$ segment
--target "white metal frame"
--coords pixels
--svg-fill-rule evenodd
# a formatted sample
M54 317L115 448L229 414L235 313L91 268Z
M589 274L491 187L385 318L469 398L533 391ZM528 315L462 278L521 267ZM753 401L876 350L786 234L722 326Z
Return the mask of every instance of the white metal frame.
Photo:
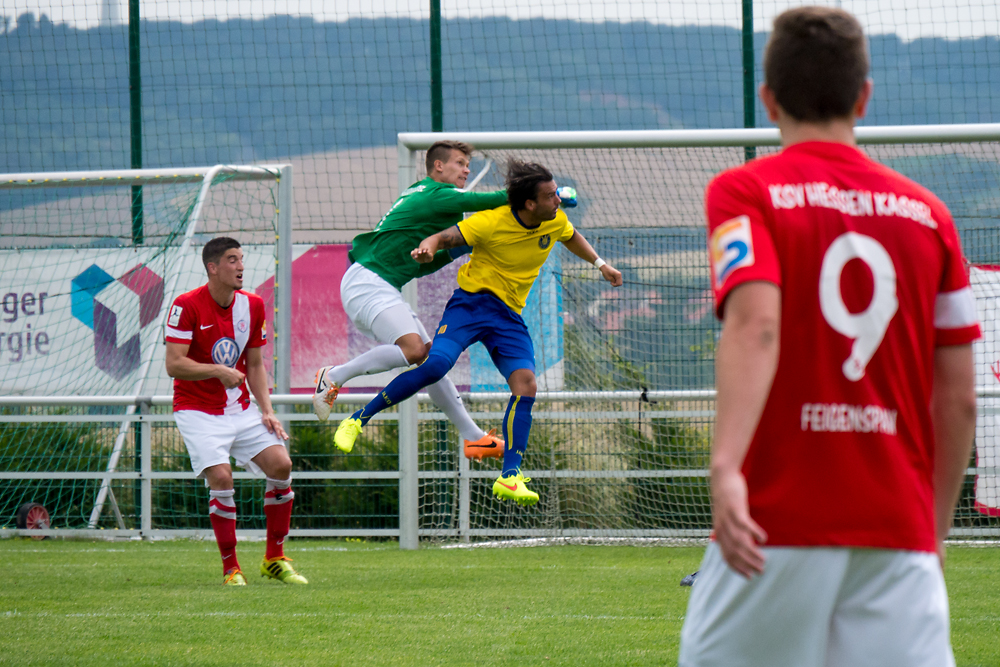
M400 187L404 188L413 182L402 177L404 172L413 176L416 172L415 153L440 140L455 140L470 143L478 149L544 149L623 148L658 147L735 147L780 146L780 136L776 128L759 128L753 129L736 128L732 129L605 131L505 132L427 132L399 133L397 146L401 177ZM859 144L918 143L1000 141L1000 123L976 124L875 126L859 126L855 128L855 137Z
M419 413L417 404L428 400L424 394L402 403L398 414L383 417L400 420L399 470L382 472L327 472L295 473L298 479L399 479L400 518L398 530L292 530L292 536L396 536L402 549L417 549L419 537L443 534L465 538L478 535L527 537L551 531L470 530L469 516L469 479L494 475L487 471L471 471L463 456L457 472L418 472L417 427L420 419L442 419L438 413ZM398 187L401 192L415 180L417 173L416 154L438 140L451 139L468 142L482 149L592 148L605 147L733 147L781 145L777 129L728 129L724 130L666 130L598 132L516 132L402 133L398 135ZM962 125L858 127L855 134L860 144L1000 141L1000 123ZM66 478L141 479L143 516L140 531L111 531L122 536L210 536L210 531L152 530L149 518L152 479L192 477L190 473L153 473L148 454L141 458L141 472L67 473L0 473L0 479ZM457 476L459 480L459 528L447 531L419 530L419 479ZM145 442L153 421L172 421L172 415L147 415L149 406L170 404L170 396L143 397L138 390L135 397L0 397L0 405L131 405L131 412L122 423L140 422ZM291 284L291 215L290 165L280 165L282 187L278 190L282 218L289 221L279 234L279 260L276 278L276 321L288 331L290 310L278 286ZM104 172L103 176L71 174L0 175L0 188L8 187L7 179L35 178L62 187L75 184L72 179L134 179L109 184L141 184L162 178L157 170L140 170L136 172ZM537 402L589 400L639 400L640 392L551 392L538 394ZM706 476L707 470L689 471L556 471L558 477ZM585 535L591 537L706 537L705 531L559 531L563 535ZM280 363L277 373L277 391L271 401L278 406L309 403L309 396L288 395L289 364ZM649 400L714 399L714 390L647 393ZM276 359L290 359L290 336L276 336ZM1000 529L970 531L957 529L952 536L1000 535ZM204 178L205 170L171 170L188 181ZM108 535L109 531L51 530L47 534ZM107 416L58 418L43 418L52 421L107 421ZM372 397L350 393L338 399L345 403L364 403ZM416 286L413 281L402 290L409 303L416 307ZM475 394L471 399L504 400L507 394ZM311 414L284 414L283 419L294 421L315 419ZM979 396L1000 396L1000 391L980 389ZM0 421L22 421L26 417L0 417ZM986 473L987 468L971 468L967 474ZM526 471L530 474L552 476L552 471ZM264 531L240 531L241 535L262 535ZM234 473L237 478L251 477L246 473ZM18 531L2 530L0 537Z
M152 470L151 450L148 445L153 424L174 422L173 414L150 414L149 407L172 405L172 396L0 397L0 407L17 406L123 406L136 408L135 413L113 419L127 424L140 423L140 439L147 445L143 447L139 471L71 472L0 472L0 480L61 479L99 479L107 485L113 480L140 480L141 498L140 529L99 530L95 529L0 530L0 538L17 535L91 537L131 537L144 538L191 537L212 538L211 530L152 529L152 481L160 479L194 479L194 472L157 472ZM471 529L469 523L469 481L474 478L492 478L496 471L470 470L466 459L459 457L462 464L457 472L415 472L413 484L418 486L421 479L457 478L459 485L459 526L454 529L413 529L418 537L453 537L466 540L471 537L552 537L552 530L545 529ZM539 392L536 403L607 401L639 401L644 397L650 401L711 400L715 397L714 389L648 392L628 391L588 392ZM568 478L632 478L707 477L707 469L694 470L526 471L529 476ZM559 537L623 538L628 537L707 538L706 530L613 530L560 529ZM294 479L397 479L402 490L407 470L394 471L318 471L293 473ZM303 537L402 537L403 528L397 529L293 529L289 535ZM26 423L43 421L52 423L107 422L109 415L54 415L34 416L0 415L0 423ZM275 394L270 397L274 405L312 405L309 395ZM1000 528L976 529L952 529L951 537L1000 537ZM375 396L364 394L346 394L338 400L346 404L364 405ZM504 393L476 393L467 398L493 401L505 399ZM287 414L289 421L316 421L316 416L310 413ZM999 388L978 388L979 398L1000 397ZM419 422L445 419L443 414L426 412L417 414ZM993 467L967 468L966 475L997 473ZM380 415L375 419L402 422L406 417L401 413ZM239 535L246 537L263 537L264 530L240 530ZM234 479L256 479L250 472L233 472ZM431 402L425 393L414 397L414 404ZM540 409L535 417L544 418L552 414ZM668 416L693 416L671 411L662 413ZM715 411L705 410L696 416L711 417ZM628 413L614 412L616 418L628 417ZM590 414L589 418L605 418L599 414Z
M738 147L781 146L781 138L777 128L608 131L474 132L424 132L402 133L397 135L398 185L400 193L413 182L417 175L417 152L428 148L438 140L454 140L468 143L479 149L576 149L601 148L710 147ZM854 129L858 144L947 143L1000 141L1000 123L888 126L859 126ZM468 530L468 504L468 461L460 460L461 492L460 529ZM416 417L400 415L400 449L401 471L404 454L404 430L416 432ZM415 522L408 532L400 536L401 547L416 548L417 538ZM415 435L412 444L408 438L406 447L413 447L412 457L416 458ZM416 490L410 490L407 497L416 500ZM953 536L962 536L963 529L954 529ZM596 473L596 476L612 476L612 473ZM518 531L517 535L528 536L528 532ZM1000 534L1000 529L989 534ZM414 297L410 304L416 306Z
M275 382L277 393L286 394L290 391L291 341L290 328L291 300L284 287L291 285L292 241L292 166L288 164L260 165L221 165L187 168L25 173L0 175L0 189L22 189L84 187L121 187L178 183L202 183L181 243L180 254L184 254L189 246L201 220L202 209L216 177L224 174L237 181L275 181L277 185L276 215L277 219L275 280L274 344ZM134 401L128 406L109 459L107 474L115 473L132 417L137 409L144 409L148 402ZM122 520L110 486L111 476L104 477L89 520L89 529L95 529L108 496L121 528ZM179 275L175 270L166 281L164 299L157 319L162 324L167 316ZM144 356L133 393L142 396L155 348L149 348ZM149 458L149 432L142 430L141 459ZM151 501L148 486L142 486L141 504L144 509ZM151 528L144 517L143 529Z

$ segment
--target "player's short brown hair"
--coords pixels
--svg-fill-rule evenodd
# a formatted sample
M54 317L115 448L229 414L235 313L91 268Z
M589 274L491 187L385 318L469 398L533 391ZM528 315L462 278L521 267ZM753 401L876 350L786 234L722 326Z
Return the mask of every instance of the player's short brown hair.
M777 17L764 54L765 81L783 110L798 121L819 122L850 116L864 85L869 69L869 55L862 27L853 15L841 9L811 6L787 10Z
M207 272L207 267L209 263L218 264L228 250L241 247L240 243L234 239L229 237L217 237L207 242L203 248L202 255L203 263Z
M425 161L425 167L428 175L433 171L435 161L439 160L446 162L450 159L451 151L458 151L470 158L474 150L473 146L464 142L449 140L442 141L438 141L431 145L427 151Z
M506 164L506 174L505 179L508 201L512 210L517 211L523 209L527 200L537 198L538 185L555 180L552 173L542 165L535 163L529 163L511 157Z

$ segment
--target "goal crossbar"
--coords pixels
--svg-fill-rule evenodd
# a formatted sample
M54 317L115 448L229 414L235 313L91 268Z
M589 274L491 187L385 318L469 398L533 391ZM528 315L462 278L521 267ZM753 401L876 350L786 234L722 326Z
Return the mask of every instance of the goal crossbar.
M397 134L400 151L426 150L436 141L447 139L470 143L478 149L519 148L527 149L580 148L699 147L735 147L780 146L780 135L776 128L724 129L591 131L483 132L414 132ZM859 126L855 128L855 137L859 144L958 142L1000 140L1000 122L975 124L875 126Z
M280 179L290 166L286 164L248 165L220 165L199 167L164 169L102 170L55 172L43 172L0 174L0 189L51 187L85 187L106 186L110 187L155 184L202 182L210 173L225 174L234 180L248 181Z

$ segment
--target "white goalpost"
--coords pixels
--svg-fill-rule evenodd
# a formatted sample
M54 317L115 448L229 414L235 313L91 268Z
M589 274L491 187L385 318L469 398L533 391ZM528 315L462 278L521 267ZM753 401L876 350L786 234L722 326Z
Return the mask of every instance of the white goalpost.
M534 329L526 309L537 356L562 362L560 392L541 391L524 468L541 486L542 501L534 512L504 509L491 498L485 484L496 473L487 466L458 461L459 510L454 521L444 511L439 525L446 534L455 526L463 536L521 538L601 538L706 537L710 526L706 468L713 410L710 369L717 324L712 319L702 205L704 187L717 172L779 149L778 129L703 130L400 133L398 139L400 191L422 176L422 154L433 142L446 139L470 143L483 157L471 165L480 189L503 187L499 166L508 155L539 162L554 172L558 184L576 186L582 206L567 211L574 224L584 230L600 255L624 270L627 282L620 295L605 293L587 270L566 253L556 259L557 313L546 313L546 295L538 300ZM1000 124L857 127L857 142L875 158L929 186L951 206L972 264L1000 264L1000 199L991 186L1000 176ZM987 484L995 495L1000 438L990 422L979 425L978 462L970 463L967 493L951 534L955 539L1000 536L1000 524L981 501ZM981 402L1000 388L981 355L979 379ZM505 393L476 393L475 362L469 404L500 406ZM420 495L423 528L436 499L424 483ZM993 304L980 303L984 318L996 317ZM423 466L432 459L420 449Z
M152 454L149 429L133 429L151 403L151 394L170 392L171 384L162 368L164 319L174 297L205 278L197 257L189 250L195 236L240 231L249 243L265 248L250 272L273 277L273 377L275 389L285 395L289 392L290 322L292 169L290 164L253 166L227 165L199 168L9 174L0 176L0 190L6 191L0 252L5 256L1 272L7 289L38 308L20 308L24 315L34 315L35 358L6 366L0 384L7 404L38 405L37 396L45 395L50 405L82 405L72 395L105 394L103 406L122 404L115 397L130 397L109 452L87 525L95 530L106 503L110 500L119 528L125 527L112 487L127 442L141 470ZM150 530L151 485L145 476L135 504L143 508L141 529ZM18 480L45 479L44 474L2 471L0 480L15 487ZM45 447L41 441L22 444L29 460ZM27 349L31 353L31 331L26 329ZM65 471L67 483L80 479ZM5 442L4 454L14 445ZM44 335L44 350L37 342Z

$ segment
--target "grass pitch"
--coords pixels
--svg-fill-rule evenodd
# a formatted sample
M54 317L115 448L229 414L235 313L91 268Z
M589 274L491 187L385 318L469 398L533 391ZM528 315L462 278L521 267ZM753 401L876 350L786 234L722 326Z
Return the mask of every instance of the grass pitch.
M287 551L311 585L296 588L257 577L263 543L240 543L239 558L251 584L243 588L223 588L218 553L213 542L124 543L3 540L0 544L6 575L0 589L0 664L35 665L419 665L674 665L689 590L678 586L679 579L697 568L703 549L644 547L560 547L474 550L427 548L402 553L395 544L298 540ZM997 666L1000 657L1000 549L951 548L947 572L952 608L954 647L959 666Z

